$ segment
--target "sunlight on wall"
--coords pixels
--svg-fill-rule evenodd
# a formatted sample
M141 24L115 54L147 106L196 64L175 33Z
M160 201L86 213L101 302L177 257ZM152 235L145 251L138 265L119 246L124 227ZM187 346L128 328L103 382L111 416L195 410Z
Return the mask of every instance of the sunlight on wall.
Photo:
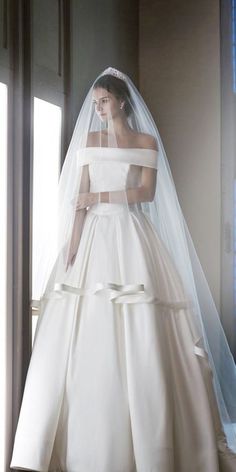
M34 100L34 122L33 165L33 218L32 263L32 299L38 299L38 295L36 292L36 279L41 273L36 274L35 267L39 267L39 263L43 248L48 236L47 231L50 223L55 228L55 241L56 239L56 215L57 187L60 171L60 162L61 124L61 108L55 105L35 97ZM38 317L33 315L32 320L32 345L33 343ZM43 266L41 272L44 275ZM52 238L54 235L50 233Z
M0 314L0 470L3 470L5 466L5 446L6 406L6 270L7 232L7 86L0 82L0 107L1 111L0 116L0 229L1 227L0 236L0 303L1 307Z

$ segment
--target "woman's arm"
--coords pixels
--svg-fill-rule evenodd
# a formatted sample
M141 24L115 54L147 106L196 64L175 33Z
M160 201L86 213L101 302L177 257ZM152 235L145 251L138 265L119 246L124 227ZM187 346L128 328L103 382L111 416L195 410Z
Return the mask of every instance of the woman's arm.
M156 180L157 170L152 168L142 167L141 185L137 187L124 189L125 190L118 191L100 192L100 202L113 203L119 203L125 200L127 203L132 204L134 203L151 201L154 199L156 187Z
M156 187L156 183L157 169L146 167L142 167L141 185L137 187L113 191L95 192L86 193L80 195L77 201L76 207L77 211L100 202L109 203L124 203L132 204L134 203L151 201L154 199Z
M66 270L68 269L69 265L74 263L82 233L85 218L87 212L86 207L75 212L75 216L73 224L71 236L69 244L69 250L66 265ZM82 167L82 171L79 192L88 192L90 185L88 165Z

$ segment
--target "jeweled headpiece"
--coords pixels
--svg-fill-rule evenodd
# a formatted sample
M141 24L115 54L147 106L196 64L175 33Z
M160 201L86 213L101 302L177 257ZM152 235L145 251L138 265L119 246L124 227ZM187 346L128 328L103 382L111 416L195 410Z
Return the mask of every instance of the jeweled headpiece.
M116 69L112 67L110 67L105 70L106 75L107 73L117 77L125 81L126 79L125 75L123 73Z

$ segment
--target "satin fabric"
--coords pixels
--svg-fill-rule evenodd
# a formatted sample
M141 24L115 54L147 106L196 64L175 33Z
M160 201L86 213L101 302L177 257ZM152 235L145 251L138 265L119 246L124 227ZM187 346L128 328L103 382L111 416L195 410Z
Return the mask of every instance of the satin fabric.
M167 250L148 217L137 207L105 203L98 203L88 210L78 251L74 264L61 284L55 283L53 272L47 288L47 297L41 300L39 317L14 444L11 466L47 472L230 472L236 471L236 455L228 448L214 393L212 373L206 352L199 345L200 335L195 328L191 311L180 277ZM88 160L91 191L103 191L109 185L110 190L125 187L128 174L137 179L137 165L126 160L127 152L109 150L110 156L115 155L115 171L107 160ZM59 258L56 269L63 261Z

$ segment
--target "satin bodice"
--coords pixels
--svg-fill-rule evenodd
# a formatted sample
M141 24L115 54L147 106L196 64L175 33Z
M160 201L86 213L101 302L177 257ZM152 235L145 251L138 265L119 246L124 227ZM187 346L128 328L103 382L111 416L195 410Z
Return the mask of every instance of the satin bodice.
M89 147L84 149L79 162L84 165L88 164L89 169L90 187L90 192L98 192L118 190L124 190L130 188L138 187L141 182L141 178L142 166L157 168L157 151L151 149L137 148L119 148ZM101 203L91 206L92 213L113 213L119 212L124 208L124 204ZM129 206L130 210L136 208L141 208L140 204Z

